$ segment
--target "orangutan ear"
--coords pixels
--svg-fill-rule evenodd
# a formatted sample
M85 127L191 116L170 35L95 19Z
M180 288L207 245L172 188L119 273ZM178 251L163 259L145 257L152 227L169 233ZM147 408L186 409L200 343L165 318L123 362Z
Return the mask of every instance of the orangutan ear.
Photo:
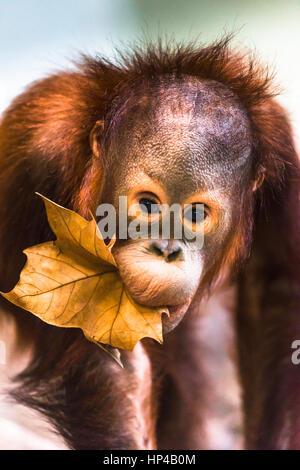
M252 191L256 191L262 184L265 178L265 171L266 171L264 167L260 167L258 171L257 177L253 183L252 187Z
M104 121L102 120L97 120L90 133L90 138L89 136L90 142L90 146L92 150L94 156L99 157L100 155L99 148L99 144L100 138L103 132L104 126Z

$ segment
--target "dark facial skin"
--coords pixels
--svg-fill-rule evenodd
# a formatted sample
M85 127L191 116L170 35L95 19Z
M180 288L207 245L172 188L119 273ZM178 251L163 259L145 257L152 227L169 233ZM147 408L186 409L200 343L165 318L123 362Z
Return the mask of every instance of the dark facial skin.
M203 222L204 246L197 250L187 240L165 241L159 240L154 248L152 239L117 240L113 252L125 284L136 301L148 305L170 306L170 318L163 318L164 330L168 331L176 326L188 308L214 258L234 231L243 189L251 184L251 140L249 124L246 114L234 95L222 85L211 81L202 81L186 78L176 80L166 76L150 90L143 94L142 99L122 116L115 130L114 145L110 147L109 159L112 163L108 167L101 201L111 203L118 209L118 196L127 196L130 203L138 203L142 197L153 199L158 203L172 204L203 203L207 209L206 217ZM168 258L168 253L176 251L175 255Z

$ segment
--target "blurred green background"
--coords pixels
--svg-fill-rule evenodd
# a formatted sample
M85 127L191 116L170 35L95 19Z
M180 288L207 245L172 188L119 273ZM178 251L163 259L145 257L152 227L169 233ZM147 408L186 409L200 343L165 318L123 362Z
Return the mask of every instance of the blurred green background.
M0 0L0 112L4 109L15 95L20 92L27 83L51 71L70 63L70 58L75 58L79 50L93 54L97 52L111 56L115 46L123 48L144 36L151 38L166 34L180 40L188 40L198 37L200 41L208 42L219 37L225 32L237 32L235 42L240 49L249 48L256 50L263 60L275 68L277 79L283 90L280 100L289 110L294 124L300 135L300 86L299 82L300 62L300 0L254 0L241 2L237 0L53 0L49 2L38 0Z

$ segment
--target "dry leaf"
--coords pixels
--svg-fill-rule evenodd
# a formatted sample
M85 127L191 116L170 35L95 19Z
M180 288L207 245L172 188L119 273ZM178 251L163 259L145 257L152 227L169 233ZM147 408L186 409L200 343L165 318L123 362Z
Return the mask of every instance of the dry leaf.
M21 273L19 281L12 291L1 294L11 302L34 314L47 323L61 327L80 327L88 339L96 343L102 343L118 348L132 350L137 342L144 337L150 337L162 343L162 329L161 316L163 312L169 313L166 308L150 308L137 304L131 297L121 280L116 264L109 247L106 246L98 230L96 220L87 221L75 212L64 208L42 196L45 204L50 225L57 238L55 242L47 242L24 250L28 260Z

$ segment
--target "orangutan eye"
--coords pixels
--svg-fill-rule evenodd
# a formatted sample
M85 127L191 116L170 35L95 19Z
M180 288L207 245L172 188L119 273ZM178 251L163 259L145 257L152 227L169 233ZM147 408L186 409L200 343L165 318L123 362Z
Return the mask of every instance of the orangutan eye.
M207 217L208 213L205 205L203 204L194 204L185 211L184 216L187 220L194 224L198 224L202 222Z
M144 198L139 199L139 205L141 209L144 213L151 214L157 214L160 212L160 208L158 203L154 200L149 198L142 197Z

